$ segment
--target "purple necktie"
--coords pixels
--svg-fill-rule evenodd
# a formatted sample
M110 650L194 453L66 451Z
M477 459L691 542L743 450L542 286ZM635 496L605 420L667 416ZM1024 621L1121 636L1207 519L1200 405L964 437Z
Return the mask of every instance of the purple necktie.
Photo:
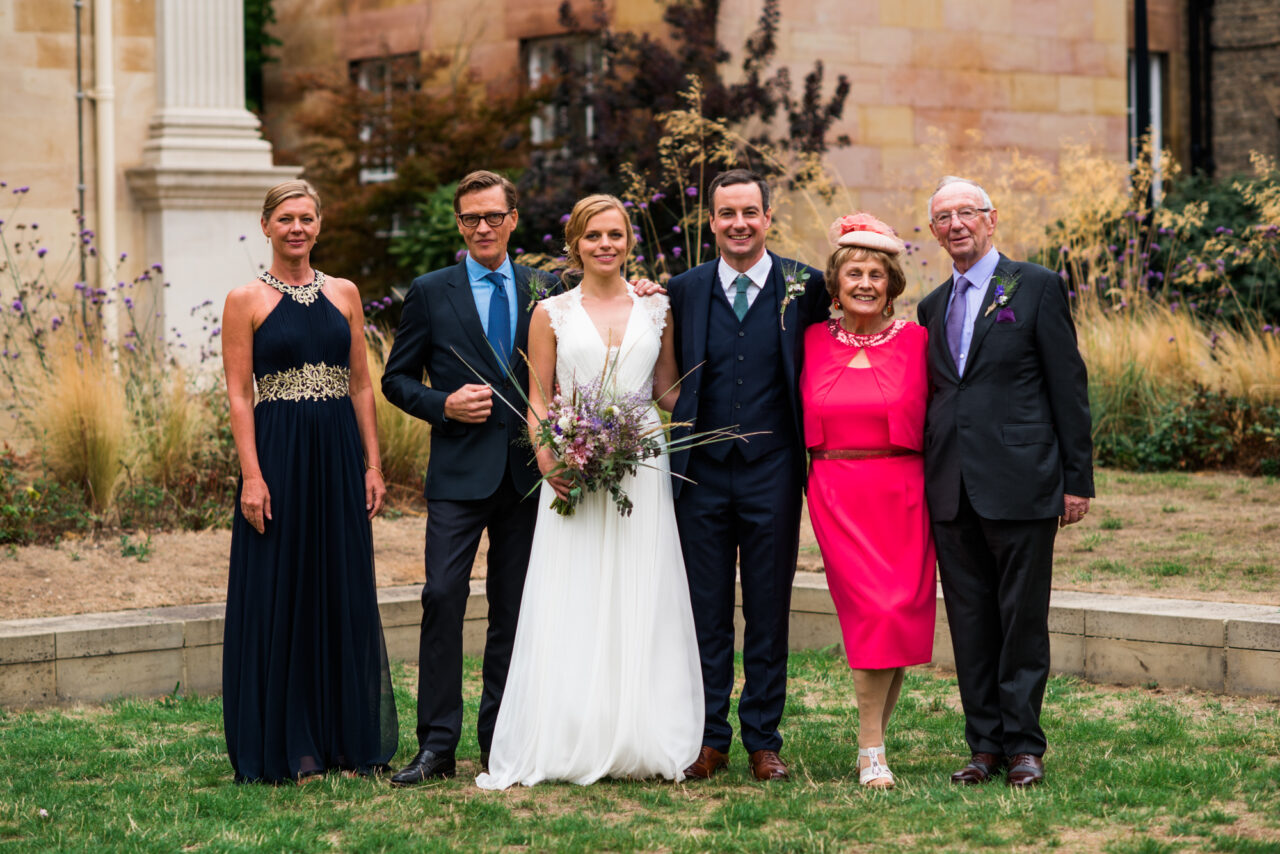
M971 283L963 276L959 276L955 282L945 327L947 340L952 357L958 371L962 371L960 355L965 318L965 301L963 297L964 292L969 288Z

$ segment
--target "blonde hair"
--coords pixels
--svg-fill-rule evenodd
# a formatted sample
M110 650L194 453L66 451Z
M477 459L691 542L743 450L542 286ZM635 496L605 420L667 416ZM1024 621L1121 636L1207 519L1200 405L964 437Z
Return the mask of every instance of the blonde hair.
M829 256L825 273L825 282L829 295L836 299L839 289L839 272L848 261L880 260L888 276L886 294L889 304L905 291L906 285L905 275L896 256L880 250L859 246L839 246Z
M310 183L304 180L298 179L280 183L269 189L264 199L262 217L264 221L270 219L272 213L279 205L288 200L305 196L311 199L315 206L317 218L321 216L321 201L318 193Z
M577 250L577 244L585 232L588 222L597 215L611 209L617 210L622 217L627 240L626 251L629 256L636 243L633 227L630 218L622 201L613 195L603 194L594 194L577 201L565 226L566 247L565 252L569 264L573 269L581 270L583 266L581 257Z

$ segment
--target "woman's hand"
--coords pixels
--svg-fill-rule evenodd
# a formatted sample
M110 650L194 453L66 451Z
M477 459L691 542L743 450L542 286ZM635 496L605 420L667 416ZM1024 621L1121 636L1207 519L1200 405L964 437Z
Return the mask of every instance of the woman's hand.
M265 521L272 519L270 497L268 488L263 478L259 477L244 480L241 492L241 510L244 516L251 526L260 534L265 533Z
M386 488L383 476L377 468L366 468L365 477L366 508L368 511L368 518L371 520L380 513L385 504Z
M537 451L536 458L540 472L545 476L556 469L559 463L554 454L549 448L544 447ZM558 497L565 501L569 501L570 481L559 475L546 478L546 482L550 484Z

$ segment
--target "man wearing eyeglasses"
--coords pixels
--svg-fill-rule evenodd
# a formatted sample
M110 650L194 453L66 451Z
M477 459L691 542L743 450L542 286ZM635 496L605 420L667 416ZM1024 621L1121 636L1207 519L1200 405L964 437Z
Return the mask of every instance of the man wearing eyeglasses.
M1046 739L1039 722L1050 657L1047 619L1056 528L1082 520L1093 495L1091 431L1086 370L1078 348L1064 280L1042 266L1008 259L993 246L999 216L986 191L972 181L949 176L943 179L929 201L930 231L953 260L952 276L920 302L917 318L928 330L931 397L927 413L925 443L926 488L971 758L951 779L958 784L985 783L1006 769L1007 784L1022 789L1043 782Z
M488 622L477 728L481 766L485 766L508 670L536 516L536 500L523 500L540 476L527 442L524 418L496 397L520 405L517 384L527 392L527 365L518 353L525 352L534 292L549 293L556 285L538 271L511 263L507 244L518 222L516 189L508 179L489 171L475 171L460 180L454 198L455 220L468 251L459 264L415 278L405 299L401 319L382 379L383 395L397 407L432 424L430 456L424 491L428 508L425 549L426 578L420 639L417 737L420 749L411 762L392 777L392 785L407 786L456 774L455 752L462 726L462 634L471 570L482 532L488 532L487 576Z

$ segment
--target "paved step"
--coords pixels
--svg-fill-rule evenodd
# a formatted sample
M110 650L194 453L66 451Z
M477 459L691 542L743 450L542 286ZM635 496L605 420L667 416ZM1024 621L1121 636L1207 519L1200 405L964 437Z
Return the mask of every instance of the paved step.
M1280 696L1280 607L1053 591L1050 618L1052 670L1106 683L1186 686L1221 692ZM176 690L211 695L220 692L224 603L0 622L0 707L13 708L105 700L122 696L159 696ZM823 574L801 572L793 589L790 643L793 649L814 649L840 644L840 629ZM416 663L421 612L419 585L379 589L381 617L390 657ZM475 656L483 650L487 608L483 581L473 582L464 624L464 651ZM933 662L947 668L954 665L946 616L939 591Z

